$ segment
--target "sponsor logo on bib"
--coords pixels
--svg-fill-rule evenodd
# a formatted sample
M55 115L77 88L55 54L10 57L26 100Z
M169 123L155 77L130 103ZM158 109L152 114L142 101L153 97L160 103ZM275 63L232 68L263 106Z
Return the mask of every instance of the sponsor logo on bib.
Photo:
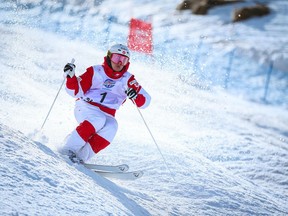
M103 85L107 88L111 88L114 87L115 83L116 82L110 79L107 79L105 80Z

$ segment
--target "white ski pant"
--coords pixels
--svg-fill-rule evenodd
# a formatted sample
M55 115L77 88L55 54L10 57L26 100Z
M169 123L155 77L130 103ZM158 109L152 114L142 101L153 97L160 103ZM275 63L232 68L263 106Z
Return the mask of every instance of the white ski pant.
M72 132L69 137L68 137L64 146L64 152L70 150L74 152L78 158L83 160L84 162L90 159L92 156L108 146L111 143L115 136L118 128L118 123L114 117L102 111L97 107L80 100L76 102L74 113L76 119L79 124Z

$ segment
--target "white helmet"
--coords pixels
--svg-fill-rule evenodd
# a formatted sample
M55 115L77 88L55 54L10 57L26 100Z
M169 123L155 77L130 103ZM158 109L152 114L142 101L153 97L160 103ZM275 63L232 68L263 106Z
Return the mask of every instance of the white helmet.
M110 48L107 53L107 56L111 58L111 54L116 53L123 55L129 58L130 58L130 52L127 46L120 44L116 44L111 47Z

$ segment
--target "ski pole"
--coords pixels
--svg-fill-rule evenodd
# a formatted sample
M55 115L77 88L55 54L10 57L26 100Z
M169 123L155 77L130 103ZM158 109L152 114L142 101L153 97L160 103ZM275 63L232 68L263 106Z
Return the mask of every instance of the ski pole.
M161 155L167 169L170 173L170 174L174 181L175 181L175 179L173 175L171 170L170 169L164 156L161 151L159 146L156 141L149 127L148 126L148 125L145 120L140 110L137 106L134 100L133 101L134 103L146 127L151 136L153 141L157 148L160 154Z
M42 130L48 118L48 115L49 117L51 111L53 107L60 92L60 90L61 90L64 83L66 79L67 78L64 78L58 91L51 106L45 119L41 127L41 131ZM76 59L72 58L71 63L74 64L75 60Z

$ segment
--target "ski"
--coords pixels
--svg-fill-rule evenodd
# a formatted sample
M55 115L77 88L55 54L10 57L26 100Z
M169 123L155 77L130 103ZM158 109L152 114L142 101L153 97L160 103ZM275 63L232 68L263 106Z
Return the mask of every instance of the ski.
M111 178L113 178L123 180L134 180L138 179L144 175L143 171L126 172L109 172L93 170L96 173L104 177Z
M129 166L127 164L115 165L103 165L95 164L83 163L83 161L75 160L74 157L69 157L69 158L72 162L72 163L81 165L90 170L104 177L111 178L113 178L123 180L134 180L139 178L143 176L144 172L142 171L136 171L126 172L129 170Z
M118 165L105 165L91 164L83 163L83 164L85 167L94 171L111 172L127 172L129 168L130 167L126 164Z

